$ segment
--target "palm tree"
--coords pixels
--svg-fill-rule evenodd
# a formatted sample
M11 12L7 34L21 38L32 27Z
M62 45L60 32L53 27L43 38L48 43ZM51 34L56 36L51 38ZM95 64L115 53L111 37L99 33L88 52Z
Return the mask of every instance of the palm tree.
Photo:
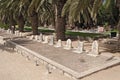
M13 9L12 9L8 6L11 6L7 3L9 3L9 0L3 1L5 0L1 0L0 3L0 15L5 17L2 18L6 18L7 21L8 19L9 28L12 29L12 30L14 34L15 26L16 22L15 21L13 13ZM6 23L6 22L5 21L5 23Z
M16 22L17 22L17 23L19 27L19 31L22 32L23 32L24 28L24 24L25 24L22 12L20 10L19 5L18 7L19 1L15 0L9 1L11 0L5 0L7 1L1 0L1 12L4 16L5 14L8 19L10 23L10 26L15 26ZM15 21L16 19L17 21ZM4 11L4 9L5 9L5 10ZM4 13L3 14L3 12L4 12ZM9 13L8 14L8 12L9 12ZM15 27L14 28L15 30Z
M56 35L57 39L65 40L65 25L66 21L64 16L63 18L61 15L62 9L66 1L67 0L39 0L39 2L37 0L37 4L38 3L40 4L38 5L36 4L37 11L38 9L40 14L41 13L40 15L42 15L42 17L46 19L46 16L46 14L49 14L49 16L48 15L47 17L49 17L49 18L50 20L52 18L53 22L54 20L55 19L55 27ZM34 3L36 3L36 1L34 0L33 4ZM57 17L55 18L54 19L54 16ZM51 18L50 15L51 16L52 16Z
M23 17L24 13L23 15L25 9L22 7L20 10L19 5L19 1L17 0L11 0L13 1L9 1L8 5L9 3L9 8L13 10L13 14L16 21L18 25L20 33L21 32L25 31L24 30L24 26L25 24L24 15Z
M28 15L32 26L33 35L37 35L38 33L38 12L37 14L36 9L35 5L36 5L33 1L35 0L20 0L20 5L21 9L23 6L27 6ZM37 3L38 0L35 2Z
M49 18L49 16L47 16L51 14L51 9L50 11L51 6L48 0L20 0L20 6L26 6L27 4L28 8L27 10L28 14L28 20L29 18L32 26L33 33L34 35L38 34L38 20L45 20ZM45 12L50 12L46 14L48 14L48 15L45 14ZM43 16L44 18L45 19L42 18Z
M118 41L120 42L120 0L116 0L116 4L119 9L119 20L118 25L119 37Z
M71 23L77 21L81 22L82 19L84 19L84 21L86 24L90 24L90 26L92 22L93 24L93 21L96 21L96 17L98 10L102 3L102 0L67 0L67 1L63 8L62 12L62 16L68 15L69 22Z
M62 9L66 1L67 0L61 0L63 1L59 0L21 0L22 5L24 5L30 3L28 8L28 12L31 22L31 23L33 27L32 26L33 30L33 33L36 34L38 26L38 21L37 23L38 19L38 17L37 19L38 14L40 14L40 18L44 17L42 18L45 18L46 15L44 15L49 13L50 15L54 14L52 12L52 9L48 8L53 4L56 6L55 9L56 7L55 11L56 21L55 19L56 23L55 21L56 25L56 33L57 39L59 39L64 40L65 38L65 17L62 17L61 15ZM41 19L43 20L45 19ZM42 17L41 16L42 14Z
M65 40L65 25L66 21L64 16L63 18L61 15L62 9L67 0L43 0L38 4L42 4L43 6L43 8L46 10L44 11L46 15L48 13L53 17L49 17L49 19L52 19L53 23L55 20L55 25L56 37L58 41L58 39ZM48 4L46 6L43 5L45 4ZM41 3L45 3L43 4Z

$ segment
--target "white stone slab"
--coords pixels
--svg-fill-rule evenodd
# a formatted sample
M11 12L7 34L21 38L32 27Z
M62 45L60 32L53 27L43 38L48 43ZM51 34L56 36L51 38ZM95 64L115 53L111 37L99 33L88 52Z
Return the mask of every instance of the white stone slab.
M35 36L33 35L31 35L30 38L30 40L33 40Z
M37 35L36 34L34 40L37 41L39 40L39 36Z
M99 55L99 46L97 41L96 40L92 43L92 47L91 50L87 55L93 56L96 57Z
M78 41L78 47L72 52L79 53L83 53L84 47L84 43L80 41Z
M45 40L41 43L48 43L48 41L49 37L47 36L45 36L44 39Z
M54 38L55 37L51 36L50 37L49 45L54 45Z
M65 44L64 49L69 50L72 48L72 42L69 38L66 42L66 46Z
M9 34L11 30L9 29L8 28L6 32Z
M62 47L62 41L59 39L57 43L54 47Z
M39 41L37 42L42 42L43 40L43 35L42 32L39 36Z

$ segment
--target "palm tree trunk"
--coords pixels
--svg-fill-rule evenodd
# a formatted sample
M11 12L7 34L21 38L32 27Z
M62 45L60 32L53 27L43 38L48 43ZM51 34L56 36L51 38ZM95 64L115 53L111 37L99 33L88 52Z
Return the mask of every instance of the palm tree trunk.
M56 37L58 41L58 39L65 40L65 26L66 22L65 17L61 17L61 15L62 9L66 1L67 0L58 0L57 3L56 8L55 12L56 10Z
M117 49L119 49L120 45L120 0L116 0L116 4L119 9L119 14L118 18L119 16L119 21L117 26L118 30L119 34L118 32L118 40Z
M57 18L56 25L56 31L57 41L58 39L65 40L65 18Z
M38 33L38 15L36 11L35 13L34 9L31 15L30 13L30 18L32 27L33 35L37 35Z
M119 31L118 36L118 40L120 43L120 19L117 26L118 26L118 33Z
M21 13L18 17L18 21L17 24L18 22L19 32L24 32L24 26L25 22L22 14Z
M15 32L15 25L16 23L14 19L13 20L13 15L11 13L10 17L10 21L9 19L10 25L10 30L11 28L13 35Z

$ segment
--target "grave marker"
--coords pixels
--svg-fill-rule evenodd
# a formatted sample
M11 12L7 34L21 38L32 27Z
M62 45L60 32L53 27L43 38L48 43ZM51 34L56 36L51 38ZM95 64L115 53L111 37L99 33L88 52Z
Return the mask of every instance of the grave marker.
M50 38L49 45L54 45L54 37L52 35Z
M96 57L99 55L99 46L97 41L95 40L92 44L92 48L88 55Z
M39 36L39 42L42 42L43 40L43 36L42 32Z
M69 50L72 48L72 42L69 38L66 42L66 46L65 44L64 49Z
M78 47L72 52L78 53L82 53L84 49L84 43L80 41L78 41Z
M62 47L62 40L61 42L60 38L55 46L56 47Z
M48 38L50 37L46 36L44 38L44 42L41 43L48 43Z

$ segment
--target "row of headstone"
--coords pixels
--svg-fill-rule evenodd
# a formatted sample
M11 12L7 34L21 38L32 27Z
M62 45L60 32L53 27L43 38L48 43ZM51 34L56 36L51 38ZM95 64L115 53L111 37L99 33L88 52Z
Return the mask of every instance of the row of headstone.
M41 34L39 35L33 35L29 38L32 40L33 40L43 43L48 43L50 45L54 45L54 47L62 47L63 46L63 48L67 50L71 50L72 48L72 41L69 39L67 40L65 45L63 45L62 46L62 41L60 40L57 41L56 45L53 44L55 44L54 37L53 36L47 37L49 36L45 36ZM91 51L87 53L89 54L87 55L94 56L95 57L99 55L99 46L97 41L95 41L97 40L93 41ZM78 53L83 53L84 51L84 42L78 41L78 47L76 48L75 49L73 52Z
M91 51L89 52L88 53L89 56L97 57L99 54L99 46L97 41L95 41L97 40L93 41ZM76 48L75 49L73 52L78 53L83 53L84 51L84 43L80 41L78 41L78 47ZM70 50L72 47L72 41L69 39L68 39L65 46L64 45L64 49Z
M95 41L97 40L93 41L91 51L87 53L89 54L87 55L94 56L95 57L99 55L99 46L97 41ZM84 51L84 42L78 41L78 47L76 48L75 49L73 52L78 53L83 53ZM66 46L65 44L64 49L69 50L72 48L72 42L69 38L66 42ZM60 40L58 40L57 45L54 47L62 47L62 41Z
M43 43L47 43L51 42L50 44L52 45L53 43L52 44L53 40L53 36L52 39L52 41L51 41L50 37L42 35L42 34L38 35L32 35L28 38L31 40L32 40ZM50 39L50 40L49 41L49 39Z
M15 35L18 36L22 37L23 35L23 33L18 31L15 31Z
M23 33L25 32L20 32L16 30L15 33L16 36L22 37L26 37L32 33L25 33L27 32Z
M23 36L22 32L16 31L15 30L15 35L18 36ZM7 34L12 34L12 30L8 29L6 31Z

